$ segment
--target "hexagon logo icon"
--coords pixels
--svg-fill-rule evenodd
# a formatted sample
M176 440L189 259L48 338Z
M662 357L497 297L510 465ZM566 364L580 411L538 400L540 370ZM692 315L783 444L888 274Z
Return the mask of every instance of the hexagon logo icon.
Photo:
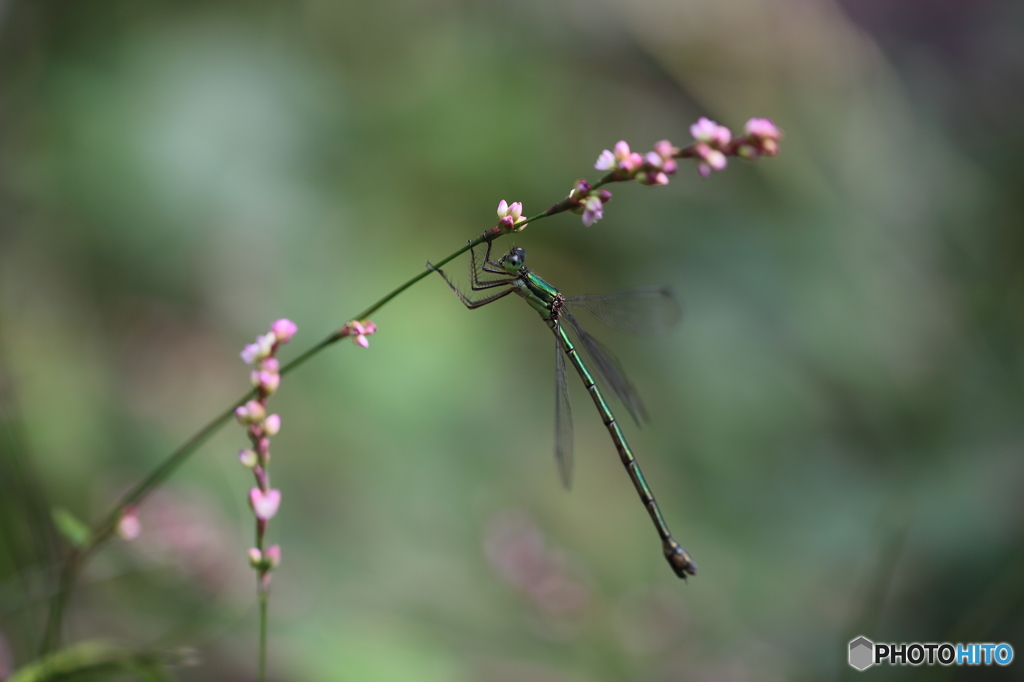
M848 659L849 665L860 671L862 671L873 665L873 642L862 636L859 637L849 642L849 650Z

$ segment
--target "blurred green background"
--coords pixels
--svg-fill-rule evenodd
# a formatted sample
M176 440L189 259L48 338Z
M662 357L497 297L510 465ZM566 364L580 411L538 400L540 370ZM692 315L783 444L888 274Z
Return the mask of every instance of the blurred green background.
M279 316L296 320L300 331L281 358L293 357L401 282L494 224L498 200L523 201L529 214L556 202L620 138L643 150L662 137L685 144L689 124L704 114L738 131L749 116L769 116L786 131L781 154L701 180L686 163L667 188L618 185L604 220L589 228L565 214L516 235L536 271L570 294L669 283L684 301L685 324L664 338L634 339L591 325L627 368L651 411L650 427L624 426L672 527L702 569L687 585L675 578L598 417L575 380L577 464L573 491L561 490L552 459L552 340L535 313L512 298L471 314L434 277L423 281L372 317L380 329L367 351L340 343L286 378L270 404L284 419L271 470L284 502L269 535L284 548L271 599L271 675L280 680L561 682L850 679L845 646L857 634L879 641L1008 641L1024 654L1023 419L1024 5L992 0L740 0L276 2L7 1L0 16L0 657L4 673L34 657L55 561L65 549L48 522L53 505L95 522L117 496L249 386L237 352ZM257 625L252 571L244 564L253 524L244 499L252 477L235 460L245 434L233 423L194 456L142 510L143 537L110 543L89 565L68 613L67 640L104 637L134 646L195 647L203 664L175 671L178 680L253 679ZM1020 679L1020 661L1005 669L875 668L878 679ZM465 258L448 269L466 283Z

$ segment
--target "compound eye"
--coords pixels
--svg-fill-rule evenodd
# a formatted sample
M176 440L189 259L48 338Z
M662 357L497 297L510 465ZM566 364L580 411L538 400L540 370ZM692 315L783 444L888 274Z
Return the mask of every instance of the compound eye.
M521 248L515 248L501 258L501 264L506 272L511 275L515 274L522 268L525 254Z
M519 264L521 265L525 263L526 256L525 251L522 247L516 247L512 249L511 254L514 254L517 258Z

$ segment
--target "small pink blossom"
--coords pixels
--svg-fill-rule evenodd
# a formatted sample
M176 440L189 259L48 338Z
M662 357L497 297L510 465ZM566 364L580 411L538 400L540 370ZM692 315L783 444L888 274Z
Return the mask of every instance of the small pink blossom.
M673 175L677 169L677 164L676 157L681 150L672 145L668 140L662 140L655 144L653 151L648 153L645 158L645 163L651 167L659 170L668 175Z
M264 393L269 395L276 391L280 382L280 375L276 373L272 372L257 370L251 371L251 382L253 386L258 388Z
M267 416L263 423L263 430L266 435L271 437L275 435L279 432L281 425L281 417L277 414L272 414Z
M653 151L666 160L672 159L679 154L681 150L673 145L669 140L662 140L654 144Z
M497 210L497 215L499 219L499 224L504 232L518 232L525 228L525 224L526 218L522 215L523 207L521 202L514 202L510 205L504 200L500 200Z
M275 357L270 357L261 361L260 365L260 369L269 372L275 373L279 372L280 367L279 362Z
M130 541L136 539L141 533L142 527L138 515L137 507L129 506L124 508L119 519L116 530L117 534L123 539Z
M770 119L754 117L748 120L745 126L745 132L752 137L777 140L781 138L781 132Z
M569 195L571 198L578 199L589 194L591 190L591 184L585 179L581 177L575 184Z
M253 364L257 359L260 349L258 344L247 344L239 355L245 364Z
M257 337L255 343L246 345L240 355L240 356L247 365L263 359L269 357L277 340L276 336L273 331Z
M727 127L722 126L711 120L705 117L701 117L697 122L690 127L690 131L695 140L705 143L714 147L721 147L727 145L731 139L731 132Z
M590 195L583 203L582 223L588 227L597 221L603 218L603 203L598 195Z
M377 332L377 326L371 321L367 320L365 321L353 320L342 327L341 336L351 336L356 344L364 348L368 348L369 342L366 337Z
M641 184L650 186L653 185L667 185L669 182L669 178L667 174L663 172L654 170L645 170L637 175L637 181Z
M748 158L755 158L759 155L774 156L778 155L779 149L779 141L782 136L782 131L768 118L752 118L744 125L749 144L744 144L741 149L742 155Z
M700 160L697 167L698 173L703 177L708 177L713 170L723 170L727 165L727 157L720 151L711 147L707 143L700 142L693 146L697 156Z
M595 164L595 169L602 171L608 171L614 168L616 164L615 156L612 151L606 149L601 152L597 161Z
M275 321L271 326L271 331L275 336L278 343L287 343L294 335L297 331L297 325L293 322L285 318L282 318Z
M259 461L257 453L251 449L241 449L238 455L239 460L243 466L251 469L257 465Z
M640 172L636 176L637 181L645 185L666 185L669 181L668 175L674 173L676 169L676 162L673 158L666 159L654 150L646 154L644 158L644 165Z
M255 400L251 400L235 409L235 413L236 419L244 425L246 425L262 421L265 417L266 413L265 408L261 403Z
M261 552L258 548L254 547L250 548L247 552L250 566L258 570L271 570L275 568L280 564L281 558L281 550L279 545L272 545Z
M271 489L264 493L259 487L252 487L249 493L249 503L257 519L264 521L268 521L276 515L281 501L281 494L279 490L275 489Z
M630 174L634 173L643 163L643 159L641 155L631 151L628 143L623 140L616 143L613 151L603 150L595 164L595 169L606 171L615 170Z

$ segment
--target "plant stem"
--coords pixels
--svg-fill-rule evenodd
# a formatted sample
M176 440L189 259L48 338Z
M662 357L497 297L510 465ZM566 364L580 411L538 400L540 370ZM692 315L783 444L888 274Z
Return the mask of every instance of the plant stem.
M61 635L62 618L75 577L85 557L80 548L73 548L69 553L61 570L57 590L52 599L41 650L42 655L52 652L59 644Z
M266 668L266 652L267 630L267 608L268 604L267 593L265 590L260 590L259 598L260 604L259 648L258 677L258 682L265 682Z
M216 417L164 460L145 478L123 497L107 516L93 528L87 543L72 550L64 562L55 594L51 606L41 650L42 655L52 652L60 643L62 620L74 581L85 562L94 550L111 536L115 530L125 507L138 504L222 426L232 417L235 408L250 398L254 392L250 392L227 410Z
M207 440L233 417L235 409L257 394L255 389L246 394L208 423L165 459L149 474L124 495L103 520L93 528L87 543L72 550L66 558L59 577L58 586L52 601L41 647L41 656L52 652L60 643L63 618L74 582L83 565L95 550L112 536L126 507L137 506L197 450ZM283 366L279 372L282 376L294 370L324 349L345 337L340 328ZM426 269L384 296L352 319L364 320L410 287L431 274L432 270ZM487 235L482 235L435 264L440 267L488 239ZM264 650L266 598L261 596L261 671ZM565 210L557 204L545 212L529 218L528 223Z

